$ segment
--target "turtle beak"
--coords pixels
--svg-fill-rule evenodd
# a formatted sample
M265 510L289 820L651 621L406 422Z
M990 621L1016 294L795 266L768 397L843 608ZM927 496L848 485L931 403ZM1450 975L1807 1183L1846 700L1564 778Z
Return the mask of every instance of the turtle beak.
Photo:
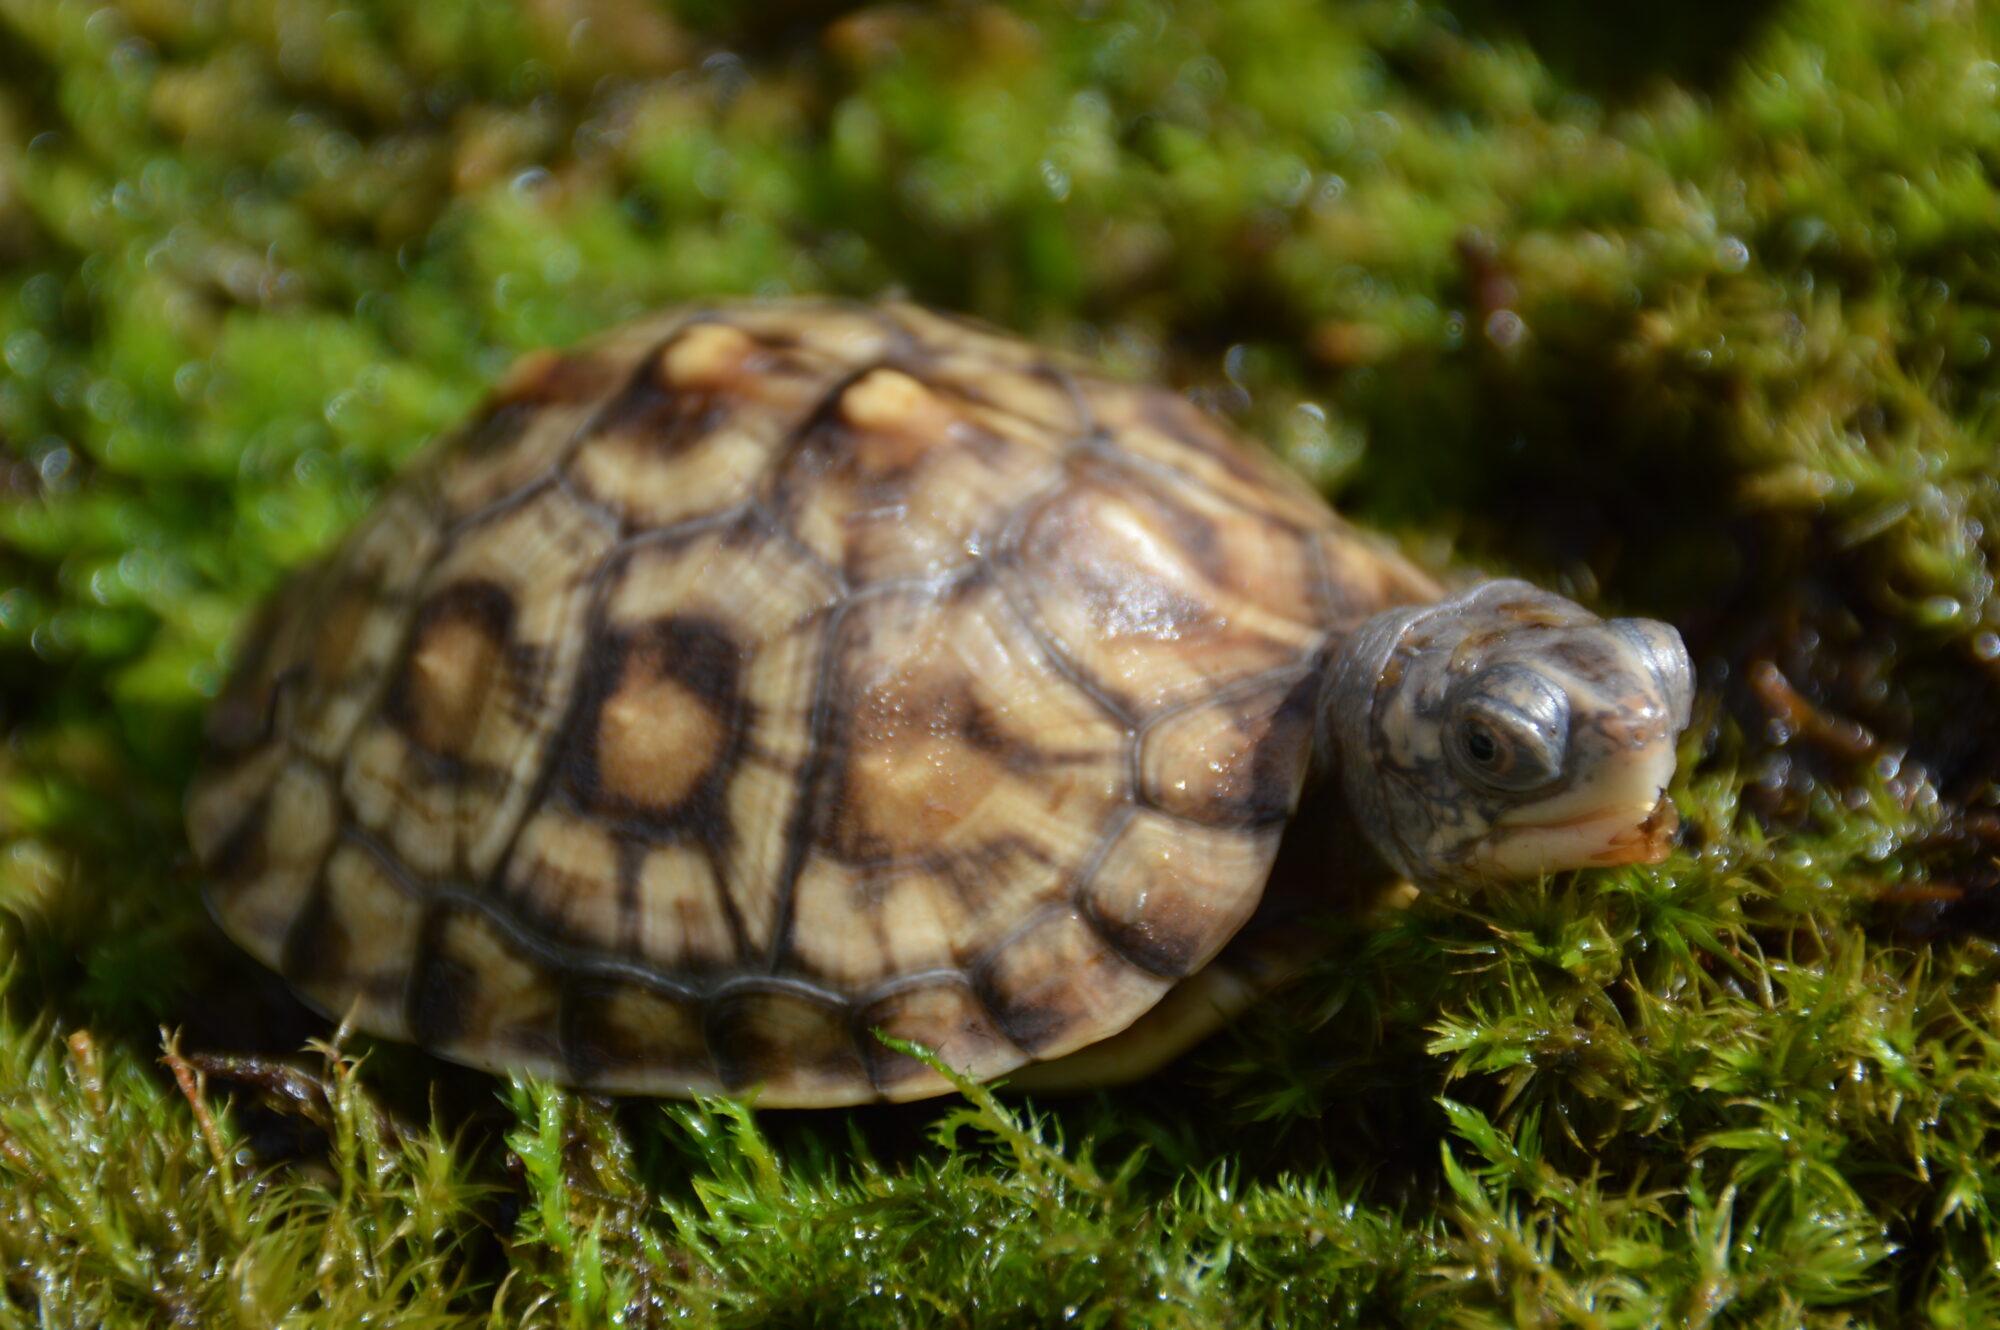
M1498 878L1517 879L1565 869L1659 863L1669 855L1679 823L1677 810L1662 788L1655 787L1651 799L1614 801L1575 815L1546 821L1499 821L1474 850L1473 865L1483 874Z
M1677 809L1663 788L1654 805L1637 825L1613 834L1604 848L1592 856L1592 863L1605 866L1660 863L1671 851L1674 837L1681 823Z

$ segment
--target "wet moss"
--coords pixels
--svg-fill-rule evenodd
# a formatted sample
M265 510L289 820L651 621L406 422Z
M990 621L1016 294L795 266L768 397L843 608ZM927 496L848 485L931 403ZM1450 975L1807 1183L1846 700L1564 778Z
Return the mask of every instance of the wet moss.
M1653 33L1576 5L1039 0L1018 6L789 4L751 25L736 5L609 0L312 3L0 0L0 854L0 1323L520 1322L874 1325L1983 1325L1995 1320L1998 840L1995 397L2000 391L2000 18L1986 7L1841 0L1703 7L1707 20ZM518 352L698 294L897 289L1178 384L1267 439L1353 513L1433 562L1524 573L1608 607L1671 617L1698 651L1704 690L1677 794L1689 829L1669 863L1336 920L1328 963L1167 1076L1138 1089L1038 1107L983 1099L819 1115L605 1103L449 1070L406 1048L272 1066L330 1031L213 934L178 822L196 723L248 607L333 543L392 475Z

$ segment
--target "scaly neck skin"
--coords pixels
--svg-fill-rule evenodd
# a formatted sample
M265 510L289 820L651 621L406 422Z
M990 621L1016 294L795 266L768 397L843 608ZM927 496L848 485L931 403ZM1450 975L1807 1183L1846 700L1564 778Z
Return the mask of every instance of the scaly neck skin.
M1677 633L1668 625L1640 619L1604 620L1560 597L1514 580L1484 583L1431 605L1394 609L1367 620L1343 642L1329 668L1319 727L1321 750L1336 768L1349 811L1386 863L1418 884L1522 878L1566 868L1659 860L1675 824L1664 790L1674 771L1674 738L1689 720L1693 672Z
M1349 817L1383 861L1399 877L1417 881L1421 875L1410 854L1397 838L1388 802L1383 756L1372 731L1375 706L1397 644L1410 625L1431 609L1426 606L1404 606L1372 616L1351 633L1334 656L1322 694L1317 749L1328 757Z

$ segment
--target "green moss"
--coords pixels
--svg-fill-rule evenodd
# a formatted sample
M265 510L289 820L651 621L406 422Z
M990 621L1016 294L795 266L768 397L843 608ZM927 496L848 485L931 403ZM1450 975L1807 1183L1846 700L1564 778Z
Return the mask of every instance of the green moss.
M856 9L605 0L308 3L0 0L0 828L0 942L11 979L0 1034L0 1324L635 1323L871 1325L1988 1325L2000 1317L1996 897L2000 371L2000 19L1987 7L1844 0L1681 7L1705 20L1634 32L1576 4L1110 0ZM162 1055L162 1024L208 1054L285 1055L329 1035L206 925L178 819L197 721L247 607L336 540L387 479L523 348L573 339L658 303L719 291L876 293L888 286L1189 387L1427 559L1522 571L1601 603L1674 618L1703 660L1703 701L1676 792L1690 831L1669 863L1333 920L1328 963L1151 1085L1059 1104L967 1099L824 1115L592 1102L537 1084L502 1086L389 1046L294 1073Z

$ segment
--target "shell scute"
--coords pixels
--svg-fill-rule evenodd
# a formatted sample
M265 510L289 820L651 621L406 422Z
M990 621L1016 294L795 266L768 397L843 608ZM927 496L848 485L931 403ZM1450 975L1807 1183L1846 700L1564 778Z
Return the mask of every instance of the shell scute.
M851 365L806 347L765 342L733 323L699 320L689 323L644 360L625 388L607 403L564 469L580 491L618 516L631 531L668 527L743 503L779 449L806 424Z
M855 1086L869 1084L867 1069L853 1035L847 1008L841 1003L782 989L746 988L726 992L708 1004L707 1037L725 1087L737 1093L769 1086L783 1086L783 1094L851 1094Z
M1281 825L1296 804L1306 775L1322 680L1315 672L1256 681L1251 687L1202 699L1164 717L1147 729L1139 755L1146 801L1186 821L1211 825L1257 827Z
M792 350L852 367L874 364L894 356L908 346L908 333L880 310L864 305L829 301L790 304L737 304L700 316L730 323L767 346Z
M983 579L942 594L916 587L857 601L841 625L831 691L840 700L833 738L824 751L829 795L820 844L856 862L906 862L977 850L1002 839L1027 841L1052 862L1072 862L1125 795L1125 730L1070 681L1021 629L997 583Z
M1388 549L1375 537L1354 530L1335 518L1314 536L1320 553L1321 583L1327 606L1325 618L1330 626L1341 631L1384 609L1401 605L1432 602L1443 592L1437 581Z
M700 1003L631 982L591 977L574 979L564 994L565 1063L580 1084L608 1092L646 1092L668 1077L690 1094L718 1094L725 1088L708 1054Z
M210 888L219 909L228 911L238 943L264 963L278 968L293 924L305 905L339 829L338 808L330 779L312 763L295 760L274 763L267 783L248 803L246 816L206 858L210 868Z
M637 871L636 923L630 938L640 959L663 974L686 976L725 975L741 968L745 957L763 955L776 926L777 903L772 890L731 891L731 883L720 874L717 857L689 844L669 844L647 849Z
M508 1065L545 1074L560 1074L564 1069L561 1047L561 977L480 909L435 904L421 929L409 998L408 1022L416 1038L435 1050L489 1065Z
M219 752L212 745L210 762L191 792L184 812L191 847L207 870L211 885L262 871L261 862L245 863L263 853L267 795L273 779L291 757L285 745L268 742L239 755L232 749Z
M888 993L861 1009L856 1024L870 1035L863 1044L870 1079L889 1100L909 1098L937 1092L937 1074L920 1061L882 1043L875 1033L925 1046L952 1068L979 1081L1003 1073L1024 1062L1027 1053L1009 1039L963 976L951 975L911 984Z
M1307 562L1302 540L1276 525L1220 521L1141 474L1092 458L1077 466L1071 482L1035 507L1023 526L1012 564L1025 600L1065 657L1128 715L1150 715L1195 695L1298 664L1318 649L1326 635L1294 583Z
M1074 439L1090 436L1096 429L1087 402L1071 372L1060 361L1035 346L974 323L907 304L891 304L882 312L908 335L900 360L931 384L981 408L980 414L989 421L1006 418L1027 422L1058 437Z
M290 933L282 967L293 983L309 996L329 1003L369 1030L391 1038L409 1038L407 991L425 913L424 899L402 883L367 849L347 841L334 848L322 872L319 890Z
M1055 1058L1098 1040L1105 1029L1121 1030L1160 999L1174 981L1134 966L1081 912L1069 908L1045 911L989 955L973 982L1006 1037L1038 1058Z
M1252 914L1277 848L1276 829L1254 836L1223 829L1197 829L1159 813L1141 810L1130 817L1090 878L1083 901L1099 933L1123 958L1152 974L1177 979L1201 969Z
M1018 422L1002 423L901 370L876 366L848 382L826 412L792 444L774 474L770 505L799 540L856 586L889 579L934 576L973 566L995 542L1010 512L1023 500L1049 487L1060 478L1059 440Z
M513 843L500 876L497 896L525 923L561 943L615 954L630 945L635 901L634 867L611 833L595 821L546 804L530 814Z
M441 545L442 530L422 485L389 495L366 517L315 595L308 596L310 635L294 648L300 667L288 687L293 694L286 728L295 743L321 761L337 762L364 716L381 696L406 626L412 594Z
M554 740L581 659L590 591L611 538L599 520L555 490L547 489L461 536L436 565L418 601L403 656L384 703L361 727L343 772L343 789L361 826L383 839L419 876L483 881L492 872L536 786L535 774Z
M803 869L794 889L788 960L803 975L834 992L856 999L912 974L963 969L1004 939L1024 910L1066 897L1066 875L1024 853L1018 845L994 845L984 854L933 865L858 867L824 856L813 856Z
M444 447L419 473L434 476L444 514L451 524L461 523L546 481L580 440L607 401L632 377L634 359L641 349L655 344L686 320L685 315L670 315L621 328L574 352L536 351L519 357L464 426L446 439Z
M1142 385L1117 382L1092 376L1081 380L1080 393L1101 431L1134 457L1186 477L1212 495L1248 514L1273 517L1307 531L1325 526L1328 514L1324 500L1300 479L1254 446L1246 446L1186 398Z

